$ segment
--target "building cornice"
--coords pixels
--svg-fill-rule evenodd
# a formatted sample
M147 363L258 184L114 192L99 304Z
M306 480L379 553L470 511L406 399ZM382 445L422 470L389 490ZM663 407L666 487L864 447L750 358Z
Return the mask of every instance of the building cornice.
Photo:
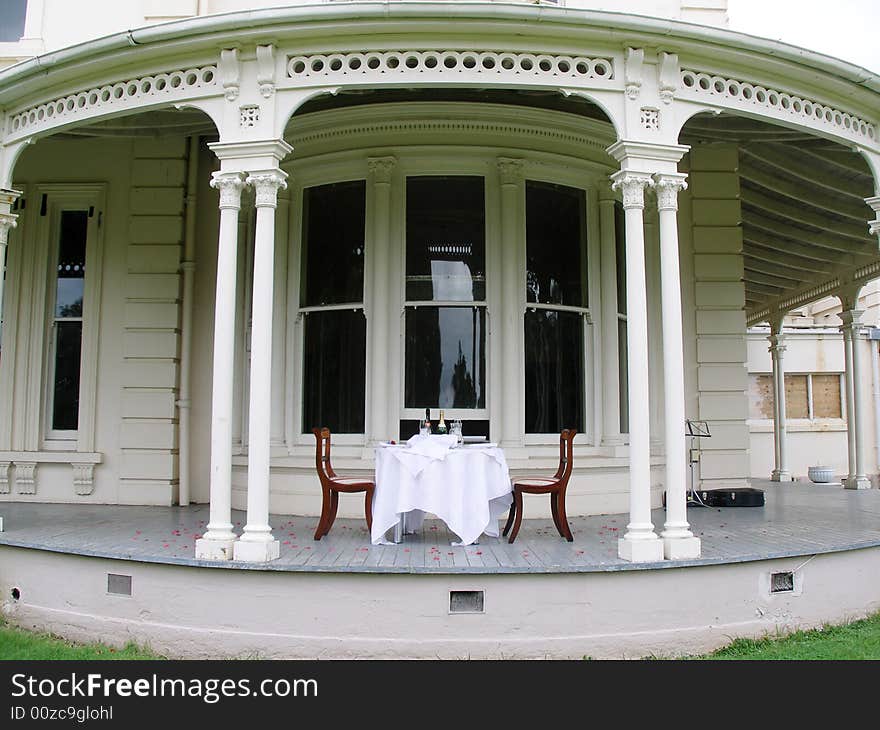
M135 62L131 52L154 52L164 45L191 53L233 45L248 45L290 39L307 43L316 37L327 37L328 25L349 26L351 36L374 32L379 26L390 31L397 24L408 27L419 22L419 30L441 34L454 26L456 33L492 34L521 33L523 21L534 23L528 34L536 45L545 40L568 38L577 43L603 43L616 49L635 44L715 59L720 64L738 67L749 54L753 64L760 65L761 58L781 64L777 70L797 76L806 68L846 82L873 95L880 93L880 76L859 66L777 41L718 28L677 21L628 14L523 4L467 3L348 2L264 9L206 16L159 24L116 34L39 56L0 71L0 105L7 106L30 89L34 81L44 84L50 69L55 77L63 67L88 65L102 57L112 58L115 64Z

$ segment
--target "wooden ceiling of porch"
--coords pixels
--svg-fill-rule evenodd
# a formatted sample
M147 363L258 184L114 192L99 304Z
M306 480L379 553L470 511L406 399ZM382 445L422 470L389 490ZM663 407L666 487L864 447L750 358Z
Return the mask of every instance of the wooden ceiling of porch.
M880 256L876 240L869 234L867 224L871 212L863 200L874 193L873 179L865 161L858 153L840 144L804 132L745 118L726 115L701 115L688 122L681 136L681 143L688 144L736 143L739 147L739 168L747 313L771 308L793 296L877 261Z

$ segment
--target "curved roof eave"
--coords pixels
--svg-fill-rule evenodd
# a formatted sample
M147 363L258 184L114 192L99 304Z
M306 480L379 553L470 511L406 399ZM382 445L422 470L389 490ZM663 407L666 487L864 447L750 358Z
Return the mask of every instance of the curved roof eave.
M545 23L548 30L557 26L560 31L588 29L625 43L629 34L645 35L680 43L712 43L714 52L727 52L733 57L745 52L771 57L791 66L792 71L804 67L836 77L874 93L880 93L880 76L857 65L779 41L714 27L647 16L527 4L485 3L389 2L385 1L289 6L202 16L148 26L118 33L47 53L0 70L0 103L6 103L25 87L50 71L90 61L104 55L146 46L157 47L186 39L188 50L216 46L223 36L244 31L249 42L261 40L268 42L287 25L307 29L308 25L348 19L389 21L400 20L494 20L511 24L522 22Z

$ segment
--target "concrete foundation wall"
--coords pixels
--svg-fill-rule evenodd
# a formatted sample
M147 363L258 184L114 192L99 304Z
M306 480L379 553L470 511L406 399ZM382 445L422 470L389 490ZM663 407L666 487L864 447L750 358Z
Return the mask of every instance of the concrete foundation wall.
M372 575L337 573L298 573L220 568L198 568L83 557L3 546L0 551L0 607L10 623L46 630L74 640L100 640L118 646L132 640L169 656L199 658L238 657L295 658L630 658L687 655L712 650L740 636L752 637L863 617L880 607L880 586L873 578L880 569L880 548L817 555L807 562L801 557L697 567L570 574L418 575ZM484 591L484 613L454 614L449 612L451 590ZM794 571L794 592L783 594L769 593L771 572ZM108 594L108 573L131 575L131 597ZM10 598L13 586L20 590L20 600Z

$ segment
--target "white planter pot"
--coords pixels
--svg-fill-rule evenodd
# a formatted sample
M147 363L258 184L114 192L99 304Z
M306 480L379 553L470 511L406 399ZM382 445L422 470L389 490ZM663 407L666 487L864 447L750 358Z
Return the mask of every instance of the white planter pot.
M833 467L823 466L812 466L808 468L808 476L813 483L828 483L834 481L835 476Z

